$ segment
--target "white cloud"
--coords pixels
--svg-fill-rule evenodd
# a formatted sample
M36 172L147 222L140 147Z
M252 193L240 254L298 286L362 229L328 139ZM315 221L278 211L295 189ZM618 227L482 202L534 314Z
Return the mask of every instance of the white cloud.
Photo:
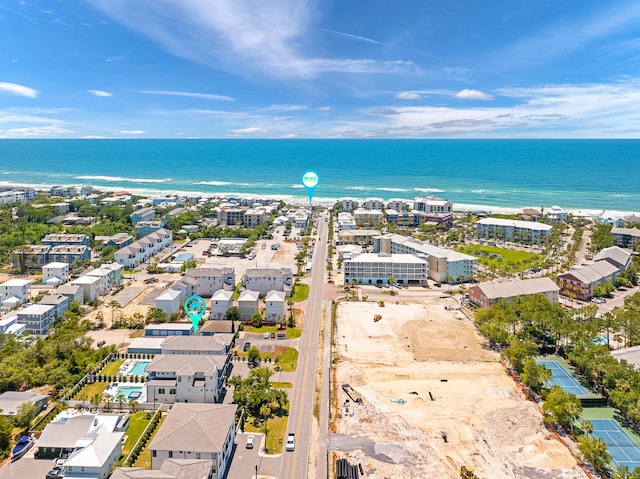
M421 99L421 95L419 93L410 91L406 91L404 92L400 92L395 95L396 98L404 100L412 100Z
M494 98L488 94L478 90L470 89L463 89L455 94L454 97L459 99L478 100L491 100Z
M291 133L287 134L285 134L280 136L279 138L286 139L297 138L298 136L298 135Z
M38 94L38 91L26 86L13 83L5 82L0 82L0 91L7 92L18 96L22 96L30 98L36 98Z
M157 95L176 96L195 98L211 100L222 101L236 101L232 97L214 94L204 93L191 92L173 91L165 91L143 90L138 93Z
M88 90L89 93L96 96L101 97L111 97L112 95L112 93L100 90L96 90L90 89L92 90Z
M9 129L4 131L0 130L0 138L14 138L37 137L55 137L57 136L75 133L74 131L56 126L45 126L43 127L30 127Z
M254 127L247 127L249 128L234 129L229 132L231 135L235 135L240 136L238 135L257 134L263 134L267 133L267 130L262 128Z
M106 137L99 135L88 135L81 138L86 139L105 139Z
M90 0L90 3L114 20L160 44L172 54L199 63L238 74L253 76L256 72L267 77L281 79L311 78L325 72L380 73L412 74L420 70L412 62L382 61L366 59L317 58L303 49L314 42L309 38L313 31L315 16L315 0L281 0L265 2L260 0L219 0L212 2L185 0L175 0L171 2L158 2L154 0L138 0L134 2L123 0ZM371 43L376 40L344 34L350 38Z
M143 130L122 130L114 132L115 134L126 135L143 135L147 134L147 132Z
M332 30L328 29L324 29L324 31L349 39L361 42L375 44L384 46L385 44L376 40L370 38L337 31Z
M332 110L332 107L328 106L320 106L322 107L317 107L316 110L321 111L328 111Z

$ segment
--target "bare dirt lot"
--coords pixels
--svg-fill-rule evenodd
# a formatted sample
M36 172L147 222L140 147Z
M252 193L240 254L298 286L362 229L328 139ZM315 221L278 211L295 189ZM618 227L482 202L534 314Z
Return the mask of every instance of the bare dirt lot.
M375 302L353 302L341 304L338 309L336 349L341 359L337 362L338 407L337 429L331 440L331 447L339 457L347 457L351 463L361 463L368 479L401 478L457 478L461 465L473 466L479 479L494 478L569 479L586 477L567 448L546 429L535 406L526 399L500 363L498 354L488 350L472 324L459 311L445 309L445 305L453 306L453 301L433 298L411 303L389 304L382 308ZM348 397L339 386L349 383L363 399L362 404L349 403L348 413L344 403ZM374 323L375 314L382 314L382 319Z

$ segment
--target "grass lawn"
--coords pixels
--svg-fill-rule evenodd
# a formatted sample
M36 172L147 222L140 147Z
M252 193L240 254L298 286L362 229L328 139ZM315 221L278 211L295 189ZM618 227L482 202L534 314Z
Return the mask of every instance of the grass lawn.
M275 388L285 389L290 388L292 388L292 383L288 382L272 382L272 386Z
M147 469L151 469L151 452L146 446L143 451L138 457L136 461L132 467L139 467ZM163 415L150 438L147 444L147 446L152 442L153 438L157 432L160 428L163 422L166 417L166 414Z
M124 362L124 360L115 360L106 365L100 373L100 374L107 375L113 375L113 376L117 375L120 369L120 368Z
M290 338L297 338L301 337L302 333L302 330L299 328L289 328L287 331L287 337Z
M543 263L543 256L535 253L526 252L483 245L471 245L464 248L458 248L456 251L478 257L480 263L487 266L493 266L503 268L508 264L512 265L513 272L518 272L526 270L531 267ZM497 260L501 257L501 261Z
M282 371L289 372L295 371L297 367L298 352L295 348L289 347L285 347L275 346L273 356L273 361L280 366Z
M275 454L282 452L286 432L288 417L284 416L285 417L275 417L268 420L267 425L268 423L267 443L266 445L268 453ZM253 423L253 417L246 422L244 432L247 433L262 433L262 429L260 427L256 428Z
M273 333L282 332L282 330L279 330L277 326L268 326L264 325L260 327L255 327L246 325L244 326L244 330L245 332L254 333L266 333L264 332Z
M309 293L310 288L308 284L305 284L297 281L293 289L292 298L294 302L299 302L308 299Z
M102 397L106 387L109 383L105 382L95 382L90 384L86 384L76 395L73 399L80 401L79 397L83 394L86 394L86 407L90 404L89 402L94 395L98 394Z
M150 417L148 420L146 411L137 411L130 416L130 425L126 432L127 438L123 446L122 454L126 457L131 451L147 426L150 422Z

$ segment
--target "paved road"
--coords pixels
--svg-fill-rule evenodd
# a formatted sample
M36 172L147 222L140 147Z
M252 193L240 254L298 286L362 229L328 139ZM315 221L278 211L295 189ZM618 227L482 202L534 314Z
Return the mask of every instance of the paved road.
M322 215L319 220L318 235L314 250L312 276L308 305L303 332L299 346L299 358L294 390L291 399L292 408L290 414L287 433L296 433L296 447L294 452L283 452L280 468L279 479L298 479L307 478L313 415L314 391L319 334L322 317L322 307L326 269L325 259L327 252L327 226Z

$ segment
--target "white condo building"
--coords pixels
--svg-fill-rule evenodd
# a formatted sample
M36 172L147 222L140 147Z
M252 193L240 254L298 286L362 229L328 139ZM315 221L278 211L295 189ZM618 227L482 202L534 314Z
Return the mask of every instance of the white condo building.
M479 237L509 241L535 244L543 242L552 235L552 226L545 224L536 222L504 219L500 218L490 218L484 218L476 222L476 232Z
M414 255L406 254L364 253L343 262L344 272L344 284L348 285L354 281L358 284L387 284L391 276L398 284L413 285L426 284L428 276L428 263L426 259Z

